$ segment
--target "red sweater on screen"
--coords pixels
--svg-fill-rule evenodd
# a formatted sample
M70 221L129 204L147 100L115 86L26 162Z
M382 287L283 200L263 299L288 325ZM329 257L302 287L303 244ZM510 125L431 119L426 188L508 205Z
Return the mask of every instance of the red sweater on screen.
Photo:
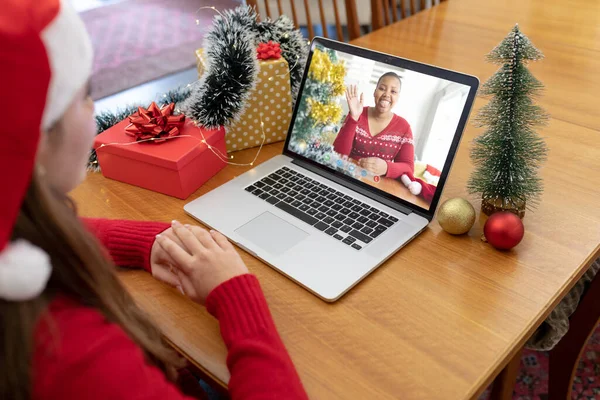
M46 316L51 318L41 318L35 334L33 365L33 398L46 400L81 399L190 399L182 394L177 387L169 382L158 368L148 364L142 351L117 324L108 322L100 312L60 294L50 305ZM231 279L211 291L206 303L207 310L219 320L221 333L228 350L227 363L230 372L229 391L231 399L308 399L292 362L278 334L256 276L247 274ZM88 219L84 222L106 247L117 266L150 268L150 251L156 235L170 226L160 223Z
M385 129L375 136L371 135L368 123L368 107L365 107L357 122L349 113L333 144L335 152L357 159L372 157L377 157L386 161L388 166L386 177L397 178L408 172L412 175L414 170L414 147L412 131L407 121L403 118L394 114L391 121Z

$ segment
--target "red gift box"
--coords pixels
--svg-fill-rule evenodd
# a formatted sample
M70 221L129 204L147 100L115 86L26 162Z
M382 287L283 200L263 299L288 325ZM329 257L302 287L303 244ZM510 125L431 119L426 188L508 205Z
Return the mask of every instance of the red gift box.
M102 172L105 177L138 186L182 199L185 199L209 179L226 166L226 162L209 149L207 144L213 147L215 152L226 156L225 131L223 127L210 130L198 127L187 118L182 125L178 136L160 143L148 142L135 143L137 139L126 134L125 130L130 124L130 119L126 119L98 135L95 140L94 145Z

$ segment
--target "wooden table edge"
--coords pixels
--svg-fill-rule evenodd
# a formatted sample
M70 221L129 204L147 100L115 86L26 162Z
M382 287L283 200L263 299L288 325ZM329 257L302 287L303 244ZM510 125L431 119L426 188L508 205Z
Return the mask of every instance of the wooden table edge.
M497 364L488 378L482 381L483 385L475 385L481 388L472 392L468 398L473 399L477 399L485 390L507 367L516 354L521 353L526 342L538 327L548 316L583 275L590 267L593 262L600 256L600 244L597 244L595 251L583 262L584 267L579 270L576 275L576 279L574 279L563 287L554 297L551 303L541 312L539 317L535 319L537 322L530 325L522 336L518 338L517 345L511 350L506 353L501 359L502 361Z
M194 374L199 376L199 378L203 380L216 390L223 393L228 393L228 385L222 381L216 376L211 372L191 357L184 352L183 350L167 337L163 335L163 340L189 363L185 368L191 369Z

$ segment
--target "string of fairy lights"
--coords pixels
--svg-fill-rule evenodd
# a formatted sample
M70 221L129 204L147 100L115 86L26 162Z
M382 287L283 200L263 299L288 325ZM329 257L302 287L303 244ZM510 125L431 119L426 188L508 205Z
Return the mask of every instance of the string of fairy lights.
M253 166L258 158L265 143L266 139L266 135L264 131L264 123L262 120L262 114L259 114L262 140L254 157L250 163L240 163L229 161L235 157L232 155L223 154L219 148L210 144L206 138L203 131L198 123L194 121L193 124L200 129L198 129L201 138L199 139L195 136L189 135L181 135L166 137L151 138L133 141L134 142L115 142L102 144L95 150L97 151L103 147L112 146L127 146L139 144L147 142L162 141L160 142L183 138L190 138L199 140L200 143L204 144L214 155L222 161L230 165L241 166ZM132 125L133 124L129 124L128 127ZM164 105L161 110L165 107Z

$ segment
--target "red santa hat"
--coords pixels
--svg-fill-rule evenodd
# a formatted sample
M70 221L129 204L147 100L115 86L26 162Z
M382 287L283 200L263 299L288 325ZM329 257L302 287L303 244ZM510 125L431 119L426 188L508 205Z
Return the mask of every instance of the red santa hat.
M77 91L81 89L90 77L92 66L92 49L90 41L82 21L66 0L4 0L0 14L0 85L2 92L0 99L3 121L0 125L0 185L4 188L0 197L0 299L11 301L22 301L36 297L43 291L51 273L50 257L40 249L23 240L10 242L11 234L34 170L37 149L41 131L49 128L60 119L71 103Z

